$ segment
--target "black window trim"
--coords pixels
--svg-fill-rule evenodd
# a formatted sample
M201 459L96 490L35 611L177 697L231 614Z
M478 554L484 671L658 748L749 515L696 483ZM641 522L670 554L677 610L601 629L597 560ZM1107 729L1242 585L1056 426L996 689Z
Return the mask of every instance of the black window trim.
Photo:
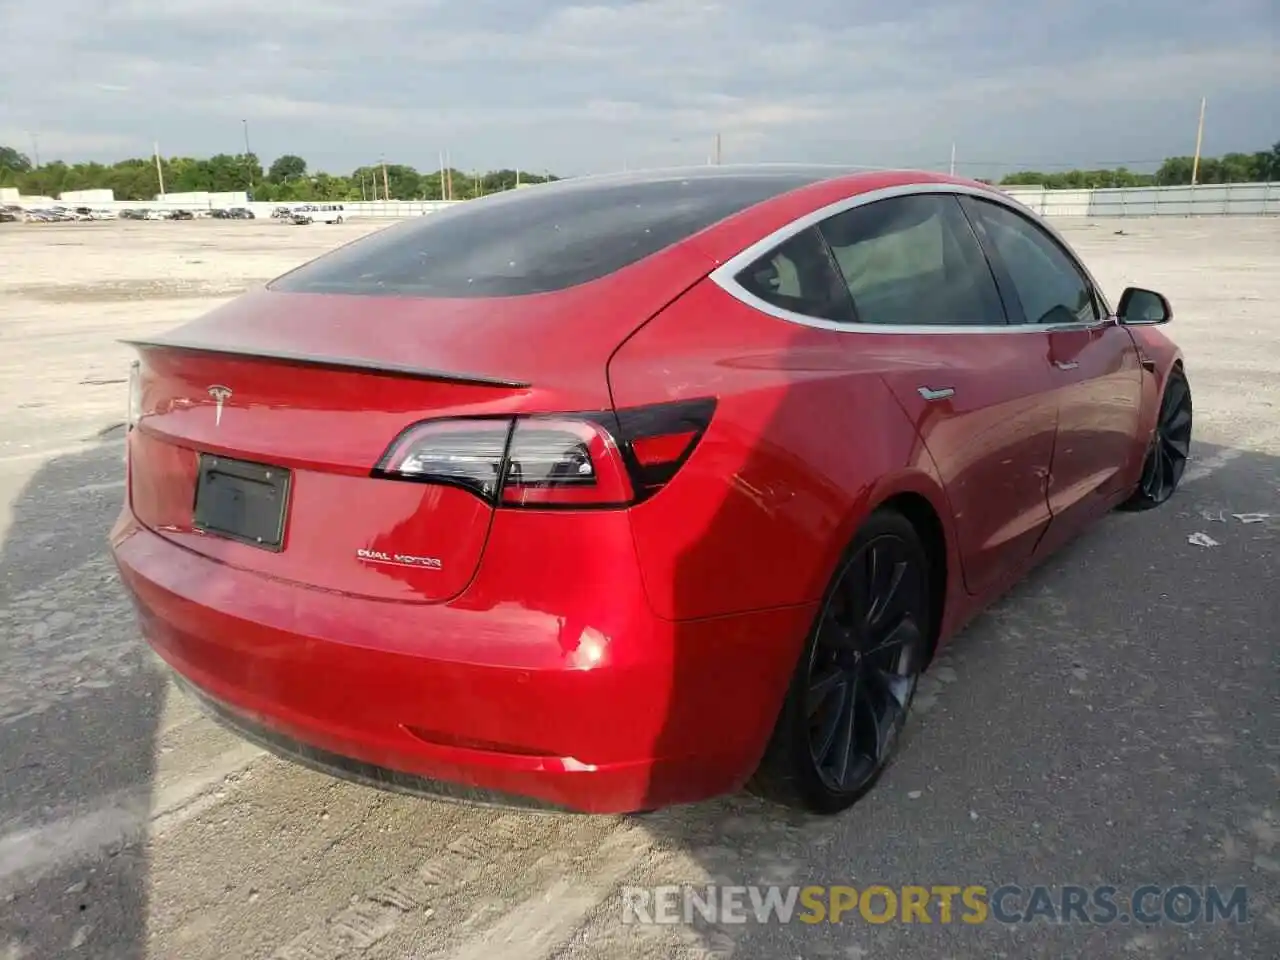
M807 228L814 232L824 252L828 267L845 291L845 298L851 318L843 323L861 323L857 303L852 294L834 251L821 228L821 221Z
M957 183L920 181L857 194L829 204L794 220L744 249L709 274L709 279L736 299L759 311L800 325L841 332L901 335L907 334L1044 333L1058 331L1095 329L1110 324L1114 315L1096 280L1060 233L1040 216L1013 198L997 190ZM1026 218L1045 232L1066 252L1088 283L1103 314L1102 318L1092 323L1041 324L1007 322L1000 324L983 325L958 323L910 324L900 325L824 320L776 307L756 297L735 280L739 272L798 233L846 210L891 198L931 193L970 196L997 203Z

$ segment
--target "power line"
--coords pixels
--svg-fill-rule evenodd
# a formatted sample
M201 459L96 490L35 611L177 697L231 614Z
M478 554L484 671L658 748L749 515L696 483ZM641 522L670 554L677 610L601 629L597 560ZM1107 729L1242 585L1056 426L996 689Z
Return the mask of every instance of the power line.
M1068 170L1085 170L1113 168L1123 166L1159 165L1171 158L1160 158L1158 159L1103 160L1086 163L1052 163L1040 161L974 160L956 160L955 165L959 167L970 166L1020 167L1031 170L1061 169ZM935 165L943 165L951 161L942 161Z

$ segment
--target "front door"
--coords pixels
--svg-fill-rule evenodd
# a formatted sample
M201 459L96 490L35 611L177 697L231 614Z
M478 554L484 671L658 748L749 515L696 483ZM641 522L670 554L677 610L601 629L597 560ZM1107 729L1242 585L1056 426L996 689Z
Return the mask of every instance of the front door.
M1062 518L1069 528L1105 512L1124 491L1121 486L1133 478L1132 458L1141 448L1133 442L1139 428L1142 370L1136 348L1127 330L1108 319L1086 329L1056 332L1049 336L1056 369L1070 377L1070 387L1062 391L1058 435L1050 474L1049 503L1055 518Z
M1050 376L1058 412L1058 428L1048 487L1049 507L1055 519L1051 547L1112 505L1130 478L1139 422L1142 370L1132 336L1110 316L1105 301L1081 265L1047 230L1027 217L996 203L966 196L964 202L991 257L1015 323L1045 330L1048 340Z

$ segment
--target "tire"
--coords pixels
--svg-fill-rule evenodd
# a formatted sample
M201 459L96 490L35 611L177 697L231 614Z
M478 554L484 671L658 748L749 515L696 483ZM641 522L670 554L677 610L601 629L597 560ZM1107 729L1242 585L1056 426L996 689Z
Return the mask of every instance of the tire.
M857 533L831 583L793 675L763 759L746 788L757 796L813 813L828 815L844 811L869 792L892 760L930 647L933 632L929 557L914 526L900 513L882 508L871 515Z
M1153 509L1166 503L1177 490L1185 470L1192 433L1193 419L1192 397L1188 381L1182 371L1174 370L1169 376L1162 395L1155 429L1143 463L1142 473L1136 490L1118 509L1131 512Z

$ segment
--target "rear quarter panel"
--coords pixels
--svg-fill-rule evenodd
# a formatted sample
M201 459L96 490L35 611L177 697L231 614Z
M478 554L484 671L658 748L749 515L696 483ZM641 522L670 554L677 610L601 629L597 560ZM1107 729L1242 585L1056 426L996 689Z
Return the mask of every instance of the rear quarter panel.
M860 362L846 334L800 326L760 314L705 280L681 297L626 342L610 361L609 380L617 408L714 395L718 405L707 434L674 479L659 493L631 510L633 532L648 595L657 615L670 619L698 618L816 601L822 596L837 563L861 521L877 504L908 490L924 496L946 521L945 498L929 457L904 414L876 372Z

